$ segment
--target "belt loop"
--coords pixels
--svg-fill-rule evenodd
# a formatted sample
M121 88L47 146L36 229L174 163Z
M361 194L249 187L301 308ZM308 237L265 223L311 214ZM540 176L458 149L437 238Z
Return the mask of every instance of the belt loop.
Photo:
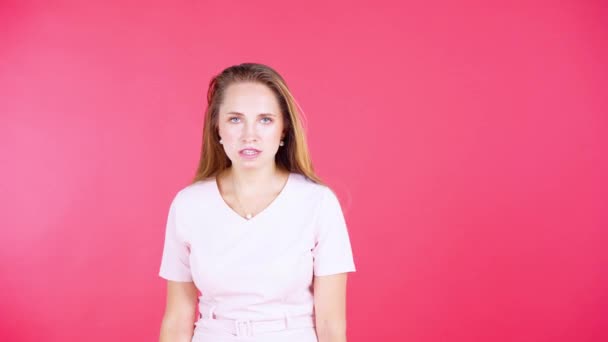
M287 295L286 295L281 298L281 303L283 308L284 320L285 328L288 329L289 329L289 313L287 307Z
M243 336L243 335L247 336L251 336L253 335L253 331L252 322L249 320L240 320L236 319L238 320L234 320L235 326L235 333L237 337ZM246 332L242 333L241 327L243 327L243 322L245 325L245 331Z
M208 315L209 319L215 319L214 308L215 310L216 306L211 306L209 310L208 311Z
M285 328L288 329L289 329L289 315L287 309L282 310L284 311Z

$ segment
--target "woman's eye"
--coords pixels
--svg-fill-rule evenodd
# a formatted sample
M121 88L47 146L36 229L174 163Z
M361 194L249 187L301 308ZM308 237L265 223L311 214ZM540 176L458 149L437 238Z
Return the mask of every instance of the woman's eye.
M268 123L272 122L272 119L265 117L266 118L262 118L263 123ZM266 121L263 120L268 120Z
M237 117L233 117L228 120L231 122L235 123L238 122L234 120L239 120L239 118Z

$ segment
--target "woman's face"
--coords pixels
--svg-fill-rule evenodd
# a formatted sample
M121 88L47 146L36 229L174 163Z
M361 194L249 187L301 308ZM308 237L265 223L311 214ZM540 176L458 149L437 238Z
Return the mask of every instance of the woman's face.
M219 135L222 140L222 145L226 154L232 162L233 166L247 168L254 168L267 167L275 163L275 156L278 150L280 141L284 136L283 132L284 126L283 118L277 98L270 88L260 83L247 82L233 83L225 90L223 103L219 107L218 125Z

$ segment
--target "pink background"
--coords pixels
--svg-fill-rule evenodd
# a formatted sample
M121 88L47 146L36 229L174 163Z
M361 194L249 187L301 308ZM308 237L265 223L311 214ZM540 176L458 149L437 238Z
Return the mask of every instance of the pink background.
M110 1L38 2L13 0L0 4L0 207L0 341L155 341L165 301L165 282L157 276L170 198L193 177L200 149L204 93L211 76L230 65L247 61L267 63L283 74L306 113L311 150L318 173L339 193L349 225L358 272L349 278L349 341L608 341L608 136L608 8L604 1L526 2L427 2L425 6L396 1L339 2L243 1Z

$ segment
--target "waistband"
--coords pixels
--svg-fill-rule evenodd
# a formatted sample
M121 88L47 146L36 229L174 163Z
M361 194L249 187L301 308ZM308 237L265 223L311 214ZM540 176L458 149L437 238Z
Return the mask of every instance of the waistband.
M227 333L234 336L252 336L258 334L270 332L275 332L292 329L303 328L311 328L315 327L315 323L314 314L305 314L293 315L283 308L283 314L280 319L268 320L230 319L216 315L215 311L217 307L216 305L210 305L207 307L200 307L200 318L196 324L209 329Z
M236 336L252 336L263 333L280 331L289 329L311 327L315 326L314 316L286 317L275 320L241 320L210 318L204 318L200 320L201 326L226 332Z

